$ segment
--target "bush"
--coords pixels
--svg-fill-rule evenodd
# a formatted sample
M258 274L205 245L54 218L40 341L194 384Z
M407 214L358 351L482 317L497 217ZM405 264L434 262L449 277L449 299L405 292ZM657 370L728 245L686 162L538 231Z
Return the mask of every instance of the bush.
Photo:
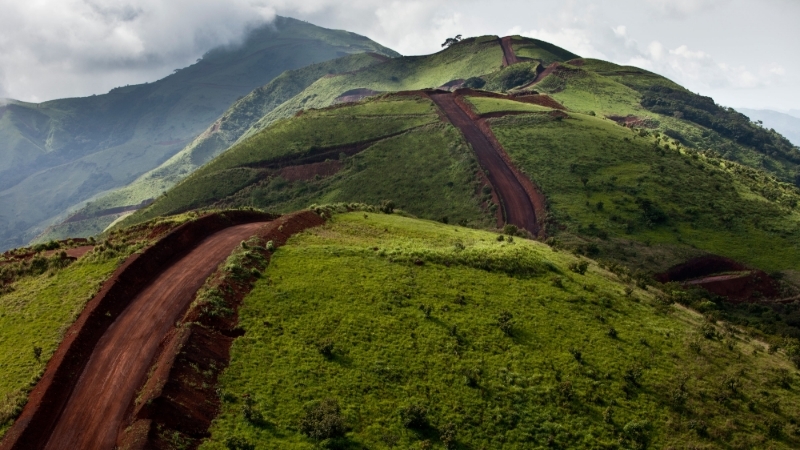
M569 265L569 269L573 272L583 275L585 274L589 266L589 265L588 261L582 260L579 261L570 263Z
M333 358L334 349L335 345L333 340L330 338L326 338L317 342L315 345L318 351L321 355L327 359Z
M444 445L445 449L451 449L455 448L456 444L456 428L453 423L449 423L444 425L440 431L440 439Z
M626 424L623 429L622 440L630 447L634 449L644 449L648 446L650 438L649 436L651 427L650 423L645 420L635 420Z
M617 331L615 328L611 327L610 327L607 332L607 335L612 338L617 338Z
M471 77L464 81L463 87L471 89L479 89L486 85L486 81L481 78L477 77Z
M508 311L502 311L498 318L498 324L502 332L508 336L512 335L514 323L513 319L513 315Z
M329 398L315 404L307 409L305 415L300 419L299 426L301 432L305 435L317 441L327 439L335 438L344 436L346 429L339 405L337 401Z
M225 440L225 447L229 450L255 450L255 445L250 443L246 439L239 437L232 437Z
M418 430L422 430L428 427L427 414L427 409L423 406L415 404L412 404L405 407L400 410L400 416L403 426L406 428Z

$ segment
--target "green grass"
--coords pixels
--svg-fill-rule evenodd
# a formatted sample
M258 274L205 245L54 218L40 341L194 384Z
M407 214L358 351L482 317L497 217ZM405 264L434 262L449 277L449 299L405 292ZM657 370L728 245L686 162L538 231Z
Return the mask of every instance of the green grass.
M479 114L485 114L497 112L543 112L550 111L553 109L542 106L504 99L481 97L474 97L466 96L465 99L474 109Z
M4 433L11 424L10 419L16 416L21 406L25 404L28 392L42 375L46 364L62 340L67 329L83 310L85 304L98 290L100 286L118 266L121 260L116 258L97 260L86 258L52 274L48 273L37 277L28 277L15 283L13 292L0 296L0 394L0 434ZM41 348L41 356L36 358L34 352L35 347Z
M492 129L514 162L540 186L547 197L554 219L576 233L599 236L606 232L609 236L657 245L687 246L730 257L770 271L794 268L800 264L800 209L800 196L795 188L778 182L761 172L675 146L670 139L656 141L652 135L643 137L608 120L572 113L570 119L556 120L544 115L524 115L491 120Z
M442 448L439 431L454 425L456 448L619 448L686 446L725 448L792 448L798 445L793 418L800 409L795 373L782 356L765 354L761 345L703 323L700 316L680 308L657 303L649 293L634 289L630 298L615 277L591 264L585 276L566 269L576 258L531 241L498 242L495 234L394 216L354 213L336 216L328 225L298 235L275 253L264 276L240 308L240 323L247 334L233 343L230 366L221 378L222 411L202 449L225 449L237 442L263 449L319 448L299 432L298 424L308 406L330 397L339 403L349 432L329 448L421 448L421 441L430 440L434 448ZM418 430L404 428L399 412L410 404L427 408L426 425ZM498 320L506 311L514 317L510 337L501 331ZM334 345L331 358L320 354L315 345L328 339ZM563 287L554 286L553 277L560 277Z
M477 167L474 157L453 126L441 124L434 105L430 100L417 97L389 97L382 100L317 111L310 111L297 118L281 122L237 145L195 173L149 207L122 221L120 227L155 217L220 202L221 207L254 206L281 212L288 212L316 203L361 201L376 204L388 199L394 200L399 207L426 218L437 219L445 217L452 221L482 226L487 224L488 213L482 211L475 184ZM367 141L387 136L360 154L341 160L344 169L334 177L286 183L275 171L242 167L292 154L300 155L313 148L326 148ZM388 138L404 130L402 135Z
M178 153L215 121L238 99L279 76L282 72L356 53L375 52L394 57L398 54L370 40L345 31L328 30L294 19L278 18L272 23L256 29L238 46L212 50L196 63L156 82L117 88L104 95L50 101L40 104L15 103L0 109L0 226L0 250L24 245L69 209L82 207L84 202L98 195L129 184ZM274 92L274 101L282 102L306 86L301 83L300 87L289 92ZM137 204L153 192L140 185L144 192L126 205ZM129 199L125 194L119 200Z

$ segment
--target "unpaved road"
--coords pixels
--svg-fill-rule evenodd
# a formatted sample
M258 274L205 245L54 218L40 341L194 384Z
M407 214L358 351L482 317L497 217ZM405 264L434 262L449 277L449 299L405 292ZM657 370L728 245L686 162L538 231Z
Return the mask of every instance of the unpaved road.
M193 299L195 294L220 263L224 261L239 243L253 235L265 223L261 222L227 228L205 239L197 247L166 270L137 296L100 339L76 385L46 445L45 449L113 449L124 416L144 378L163 338L174 325Z
M503 66L506 67L521 62L514 52L512 45L512 37L505 37L500 39L500 43L503 51Z
M534 205L523 186L519 182L512 170L500 155L490 140L455 100L455 94L432 94L431 98L444 113L452 124L460 129L462 133L475 151L479 164L488 171L488 178L501 200L506 222L537 235L539 230Z

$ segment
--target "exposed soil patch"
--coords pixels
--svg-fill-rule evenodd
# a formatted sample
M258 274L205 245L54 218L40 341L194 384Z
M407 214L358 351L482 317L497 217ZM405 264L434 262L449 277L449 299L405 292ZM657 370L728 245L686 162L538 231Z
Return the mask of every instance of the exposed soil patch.
M504 152L497 142L488 126L483 121L477 122L469 115L474 114L468 106L454 94L434 93L431 98L446 116L449 121L461 131L474 150L480 165L487 171L486 175L500 199L505 221L528 231L536 237L539 233L540 229L534 204L528 192L520 181L523 176L517 173L504 157Z
M585 64L585 60L583 59L575 59L568 61L567 64L579 67L583 66Z
M780 288L777 282L763 271L752 269L736 261L715 255L696 258L676 266L661 274L657 274L655 278L662 283L671 282L680 282L687 286L701 287L714 294L725 297L734 302L751 302L780 297Z
M627 127L652 128L650 129L658 128L659 124L656 120L649 118L642 118L632 115L624 116L612 115L610 116L606 116L607 118L616 122L620 125Z
M512 44L512 37L504 37L500 39L500 44L503 51L503 58L502 63L503 67L507 67L514 64L521 62L514 52Z
M380 94L381 92L369 89L363 88L359 88L357 89L349 90L337 97L334 101L335 104L346 103L353 103L358 102L368 97L374 96Z
M340 171L343 167L341 161L337 160L324 161L324 162L293 166L284 167L279 171L279 175L283 178L289 181L310 180L319 177L328 177L333 175Z
M368 148L377 142L404 134L416 128L412 128L377 138L349 144L338 146L318 148L312 148L303 153L290 155L247 165L246 167L274 169L280 169L291 166L300 166L323 162L327 160L338 160L341 154L352 156Z
M68 249L64 250L67 258L72 259L77 259L83 256L94 248L94 245L85 245L87 246L82 246ZM55 255L63 250L51 250L45 252L43 256L48 257Z
M464 88L455 90L456 94L461 97L465 96L476 97L493 98L516 101L523 103L533 104L550 108L562 110L566 110L566 108L554 99L546 95L528 91L518 94L505 95L497 93Z
M219 397L216 391L217 379L229 362L229 353L233 340L242 334L238 327L238 308L244 298L251 290L256 279L254 275L223 278L219 270L213 277L212 285L225 294L225 304L233 313L225 315L209 313L203 304L197 303L185 314L180 324L169 333L162 343L160 354L153 361L153 369L135 403L130 405L129 415L121 426L117 444L120 449L170 448L170 443L164 440L164 436L179 437L187 444L185 448L196 448L202 438L207 437L210 424L219 411ZM262 247L270 240L275 247L282 246L293 234L324 223L323 219L308 210L279 218L258 230L257 234L261 250L257 250L268 260L271 254Z
M143 377L161 339L186 307L203 281L241 240L249 236L274 216L253 211L232 211L208 215L180 226L142 253L133 255L119 268L90 302L66 334L64 340L48 363L44 375L29 396L28 403L0 445L0 449L81 448L113 448L121 419Z

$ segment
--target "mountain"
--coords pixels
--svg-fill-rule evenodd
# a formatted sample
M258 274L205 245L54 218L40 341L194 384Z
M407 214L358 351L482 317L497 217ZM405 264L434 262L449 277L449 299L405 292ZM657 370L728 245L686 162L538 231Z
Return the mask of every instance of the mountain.
M753 121L762 121L764 127L774 129L789 139L795 146L800 146L800 120L797 116L769 110L759 110L755 109L737 108L738 111L746 115Z
M66 446L97 435L108 447L240 449L269 448L447 448L800 448L798 373L800 362L800 193L795 180L800 154L785 137L649 71L581 57L542 41L518 37L485 36L461 40L435 55L387 58L355 54L286 73L236 102L190 144L161 168L142 177L167 191L118 221L96 237L43 243L0 255L0 447L17 448L53 439ZM82 222L102 219L119 198L88 205ZM133 201L145 198L143 180L127 189Z
M348 32L323 29L298 20L278 17L275 22L253 30L240 46L212 49L194 64L156 82L117 88L107 94L81 98L56 100L35 104L12 101L0 110L0 199L0 249L24 244L68 210L105 191L126 185L172 157L212 123L235 101L287 71L352 54L369 52L385 56L398 56L394 52L361 36Z

